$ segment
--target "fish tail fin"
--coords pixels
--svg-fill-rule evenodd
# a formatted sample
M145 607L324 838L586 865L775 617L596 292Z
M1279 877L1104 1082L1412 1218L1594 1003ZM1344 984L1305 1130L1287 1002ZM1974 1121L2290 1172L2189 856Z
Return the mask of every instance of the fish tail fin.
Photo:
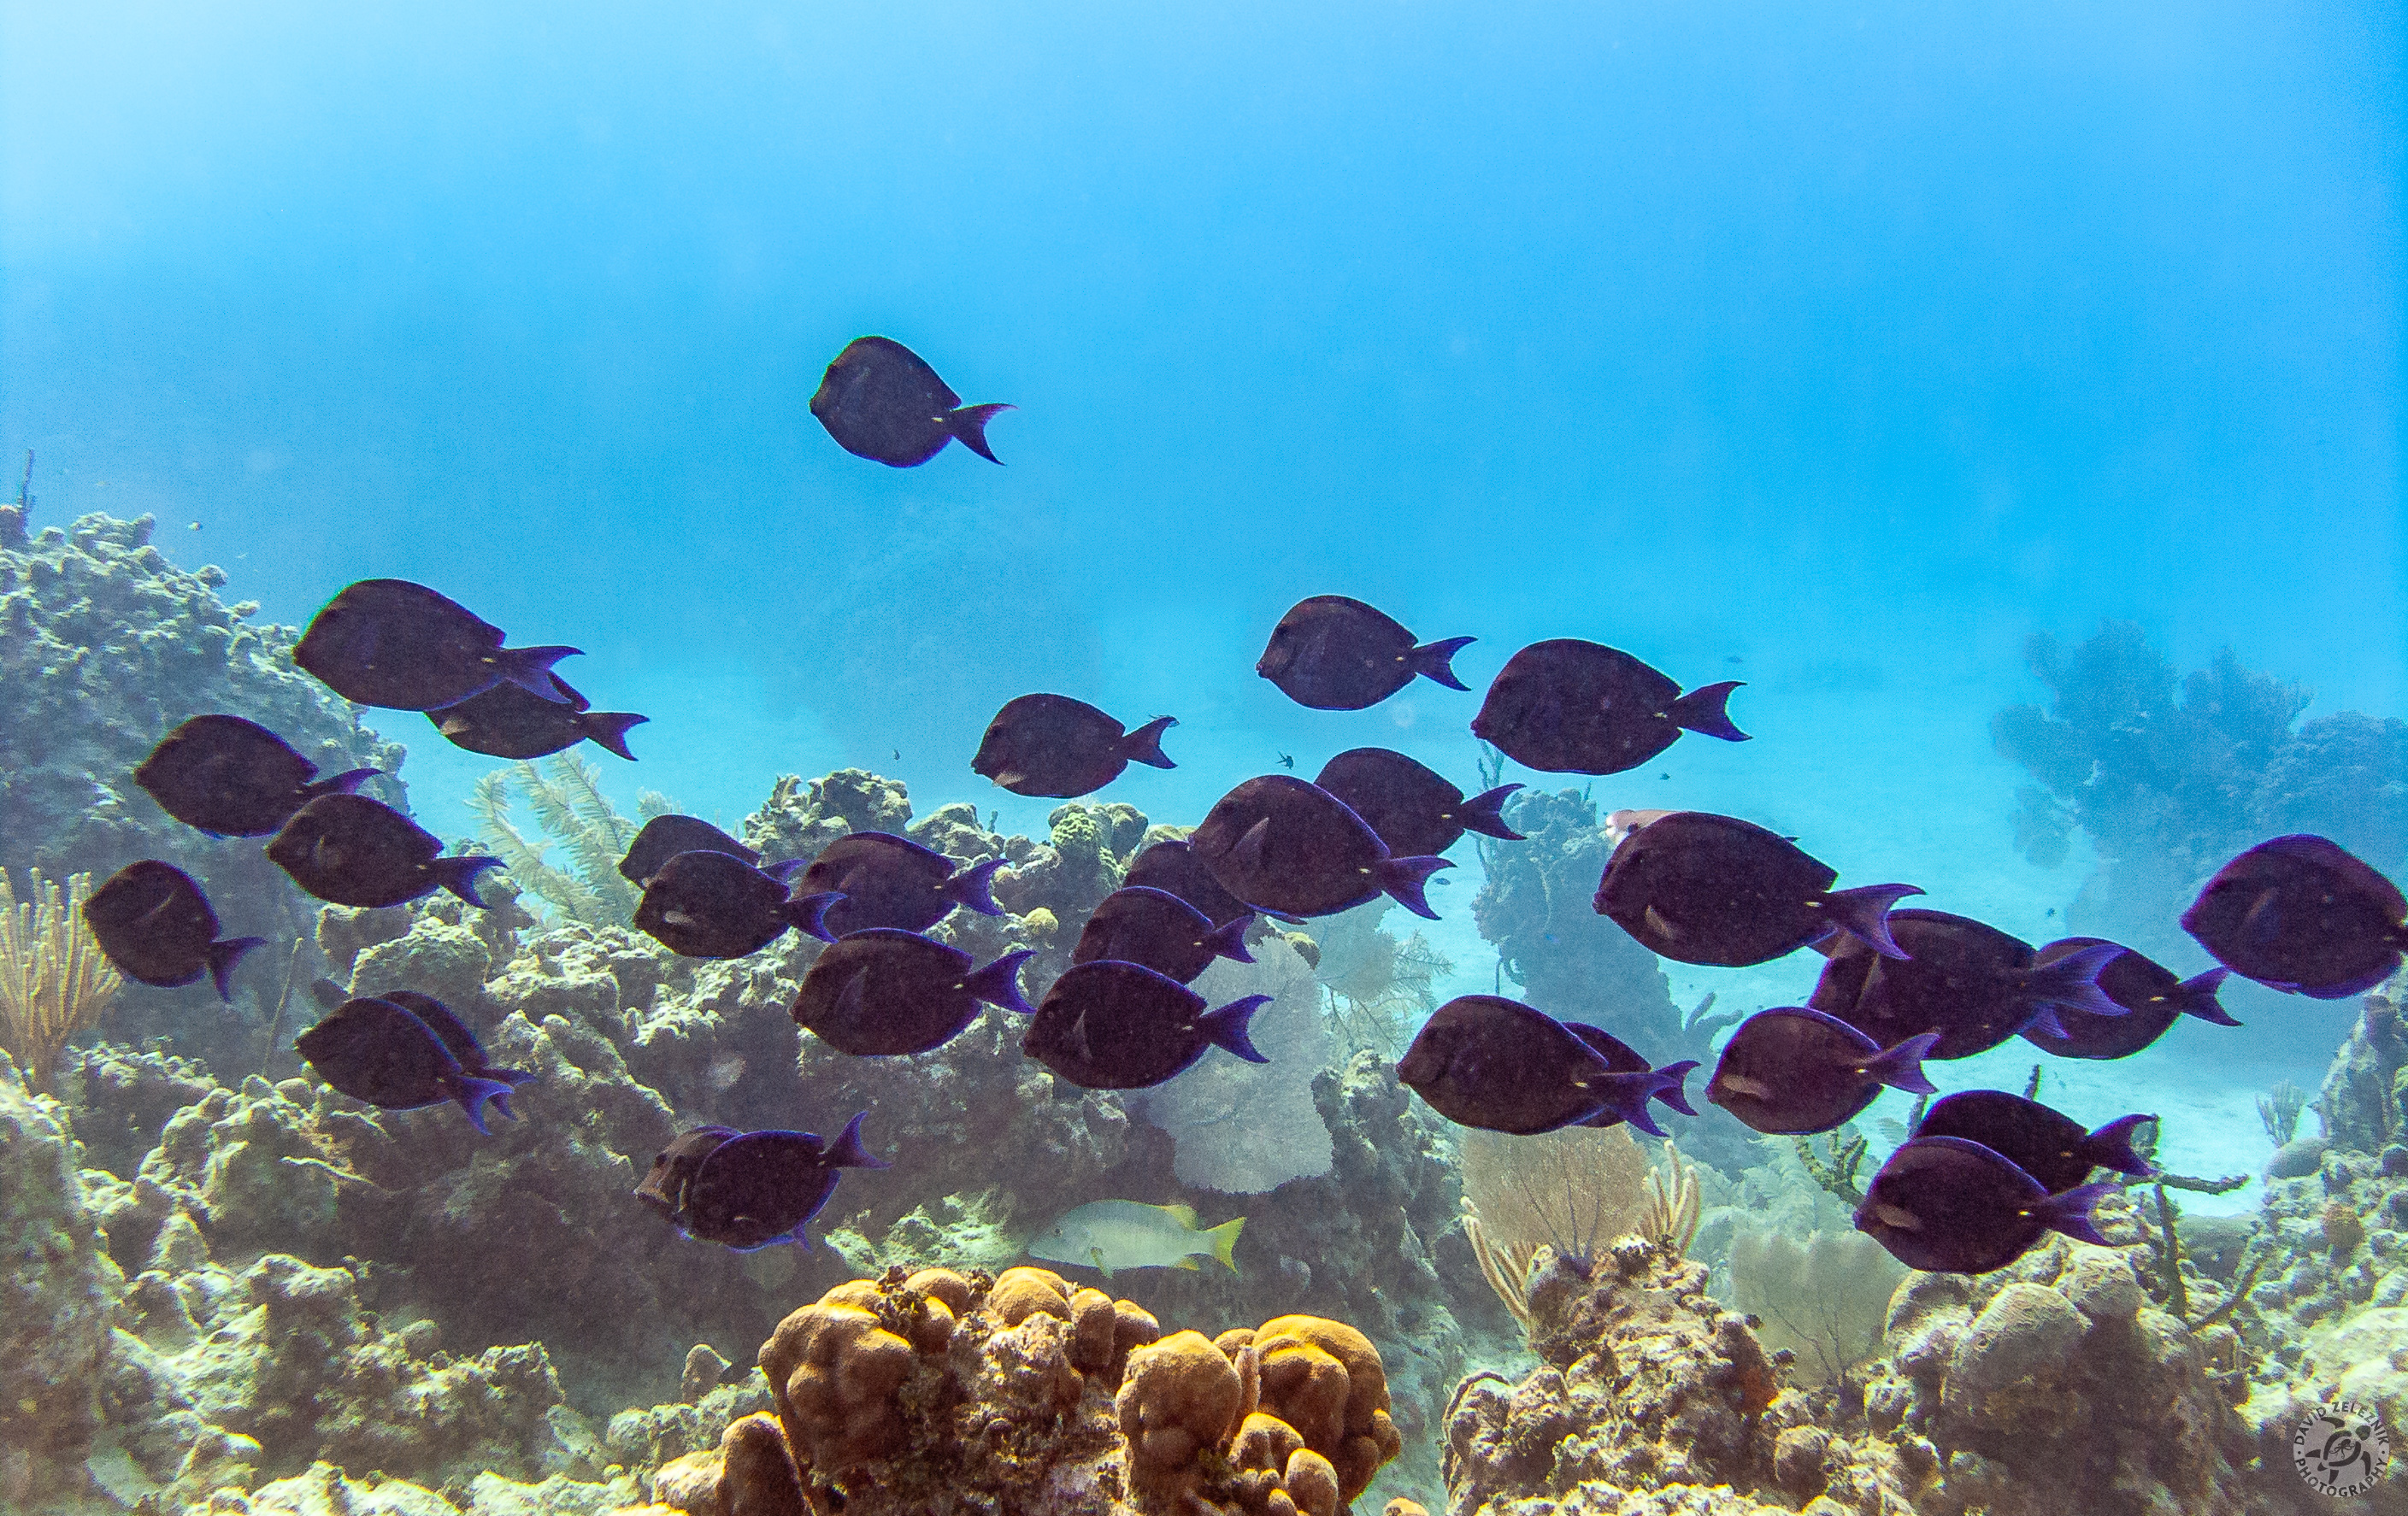
M1226 1267L1234 1274L1239 1272L1233 1258L1234 1247L1247 1219L1241 1216L1200 1233L1203 1237L1209 1239L1212 1257Z
M380 776L382 771L372 766L348 770L303 787L301 794L311 800L327 794L354 794L367 780Z
M506 1104L512 1086L504 1082L465 1074L456 1077L453 1086L453 1098L463 1108L475 1130L481 1136L492 1135L483 1115L483 1106L494 1103L505 1115L516 1120Z
M1004 914L1003 908L995 901L991 888L992 877L1006 865L1006 859L996 857L965 868L945 880L939 891L944 897L960 906L981 914L997 916Z
M265 945L266 938L250 937L212 941L206 950L206 961L212 982L222 1002L231 1003L231 976L241 959L253 949Z
M1899 899L1926 893L1920 887L1896 883L1859 887L1828 893L1822 903L1830 912L1836 929L1856 938L1884 956L1905 961L1910 955L1898 946L1885 922L1889 910Z
M1211 1043L1248 1062L1266 1065L1269 1060L1255 1049L1248 1034L1248 1024L1253 1015L1273 1000L1268 994L1254 994L1236 1000L1208 1012L1198 1020L1198 1028Z
M828 909L847 896L838 892L824 892L787 900L781 908L782 915L793 928L824 942L835 942L836 937L826 926L824 919Z
M503 867L503 859L487 855L464 855L435 859L430 865L441 886L467 904L480 909L488 908L477 892L477 880L484 870Z
M2058 1194L2051 1195L2035 1208L2034 1214L2047 1226L2077 1240L2103 1246L2113 1246L2096 1228L2090 1213L2097 1201L2120 1188L2110 1180L2084 1185Z
M964 979L961 990L976 998L1017 1014L1035 1015L1035 1008L1025 1000L1018 987L1018 972L1023 964L1034 955L1033 951L1024 949L1006 953Z
M1469 690L1451 668L1452 656L1477 638L1467 636L1443 639L1414 647L1407 655L1408 662L1416 673L1448 688L1458 691Z
M2152 1172L2150 1166L2132 1147L2129 1140L2131 1133L2139 1126L2158 1120L2155 1115L2130 1114L2114 1121L2089 1134L2082 1145L2082 1150L2095 1166L2110 1168L2134 1177L2145 1177Z
M497 654L506 682L513 683L554 704L572 704L571 697L551 672L552 666L566 656L581 655L581 649L565 646L542 646L529 648L503 650Z
M2219 965L2181 982L2175 987L2173 997L2181 1011L2218 1025L2236 1026L2243 1024L2222 1008L2218 999L2219 989L2231 971Z
M1750 740L1750 737L1732 724L1725 706L1730 694L1745 681L1722 681L1697 688L1676 698L1666 712L1678 726L1731 742Z
M1017 408L1006 403L989 403L962 407L948 412L941 418L949 432L969 449L989 461L1000 465L1002 461L992 452L985 436L986 425L996 414Z
M1176 768L1176 764L1165 755L1160 745L1162 736L1170 727L1178 724L1175 717L1162 715L1127 733L1120 744L1121 754L1125 760L1165 769Z
M1908 1038L1878 1054L1866 1065L1867 1072L1882 1083L1912 1094L1933 1094L1939 1092L1922 1070L1922 1062L1942 1039L1941 1033L1928 1032Z
M1212 929L1202 938L1202 944L1215 955L1229 958L1237 962L1250 964L1255 961L1244 944L1244 937L1253 921L1252 913L1248 913Z
M648 722L649 718L638 714L616 712L587 712L582 719L588 738L623 760L635 761L635 756L625 744L624 734L635 725Z
M1591 1081L1590 1092L1598 1104L1590 1116L1612 1114L1640 1131L1659 1138L1668 1136L1648 1112L1649 1102L1668 1087L1678 1089L1684 1076L1668 1076L1664 1070L1642 1073L1613 1073Z
M1386 858L1375 867L1375 876L1382 889L1411 911L1426 919L1439 920L1438 914L1428 906L1425 894L1426 880L1438 870L1455 866L1451 861L1435 854Z
M810 863L809 859L793 859L759 865L760 871L781 883L790 883L794 876L807 868Z
M869 1152L862 1141L859 1132L867 1114L866 1109L853 1117L837 1139L831 1144L822 1159L823 1166L829 1167L852 1166L876 1169L889 1167L889 1162Z
M1698 1114L1689 1102L1685 1090L1685 1078L1701 1065L1697 1060L1686 1060L1660 1066L1653 1071L1672 1081L1667 1086L1654 1092L1652 1097L1684 1115L1694 1117Z
M2099 943L2083 949L2030 972L2027 981L2029 994L2043 1004L2042 1012L2051 1005L2096 1015L2115 1016L2126 1014L2126 1008L2109 997L2096 983L2097 977L2107 965L2128 950L2113 943Z
M1503 806L1510 796L1524 786L1518 782L1496 787L1466 800L1456 810L1456 819L1466 830L1504 840L1525 840L1524 836L1512 830L1503 818Z

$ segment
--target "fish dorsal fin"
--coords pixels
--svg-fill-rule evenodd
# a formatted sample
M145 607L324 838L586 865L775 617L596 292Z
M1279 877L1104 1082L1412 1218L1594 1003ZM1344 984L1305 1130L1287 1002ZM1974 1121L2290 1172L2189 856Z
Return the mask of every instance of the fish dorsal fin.
M1184 1227L1192 1230L1197 1228L1197 1217L1192 1208L1182 1204L1172 1204L1156 1208Z

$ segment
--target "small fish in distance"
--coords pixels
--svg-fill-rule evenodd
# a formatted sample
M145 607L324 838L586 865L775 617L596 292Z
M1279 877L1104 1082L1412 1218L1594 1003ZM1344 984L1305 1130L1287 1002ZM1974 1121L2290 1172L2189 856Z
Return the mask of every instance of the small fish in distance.
M1914 1137L1895 1150L1867 1188L1867 1196L1856 1213L1855 1223L1910 1268L1934 1272L1987 1273L2013 1263L2051 1229L2100 1247L2113 1245L2092 1225L2091 1208L2116 1186L2103 1181L2054 1194L2012 1161L1983 1145L1955 1137Z
M878 832L856 832L836 839L819 853L794 881L796 893L841 894L827 912L826 925L838 937L876 927L920 933L939 923L956 905L984 915L1003 914L992 895L991 880L1006 864L1000 856L957 869L951 857L903 837Z
M1086 1089L1139 1089L1159 1084L1185 1071L1215 1045L1250 1063L1267 1063L1246 1036L1248 1021L1273 997L1255 994L1216 1008L1176 980L1137 964L1103 959L1071 967L1051 986L1023 1039L1023 1050L1067 1081Z
M803 978L791 1013L796 1023L844 1052L863 1056L896 1056L930 1051L951 1040L976 1019L982 1002L1023 1016L1035 1013L1018 989L1018 969L1033 953L1028 949L1009 952L978 969L969 954L913 933L880 928L847 935L821 952Z
M1167 838L1140 849L1124 879L1124 887L1144 886L1162 890L1188 903L1217 925L1253 916L1254 908L1224 889L1184 838Z
M962 405L960 398L924 360L904 346L882 336L855 338L829 365L809 406L831 436L849 452L896 467L915 466L934 457L949 441L957 440L988 461L999 464L985 439L985 426L996 414L1014 408L1006 404Z
M1041 1260L1096 1268L1109 1280L1118 1271L1147 1267L1200 1268L1197 1259L1209 1256L1237 1273L1232 1251L1245 1222L1244 1216L1208 1229L1197 1227L1195 1210L1183 1205L1152 1206L1125 1199L1092 1201L1061 1215L1026 1245L1028 1255Z
M502 865L499 858L481 855L442 857L442 841L393 808L368 797L334 793L305 804L266 845L265 853L312 896L337 905L361 908L402 905L442 887L472 906L484 908L474 885L480 871Z
M2230 972L2219 965L2185 980L2136 951L2127 949L2098 974L2098 987L2127 1012L2107 1018L2059 1006L2055 1012L2063 1035L2057 1037L2036 1027L2027 1027L2020 1035L2042 1050L2057 1056L2100 1060L2125 1057L2150 1045L2185 1014L2223 1027L2242 1024L2221 1008L2216 994ZM2105 938L2069 937L2041 947L2034 966L2048 966L2082 949L2104 944Z
M1176 719L1159 716L1132 731L1095 706L1058 694L1039 694L1020 696L1007 703L990 722L971 764L972 770L1017 795L1072 799L1093 793L1116 779L1132 761L1166 770L1176 766L1163 752L1159 740Z
M775 1130L743 1133L719 1126L697 1127L679 1136L658 1157L635 1194L690 1237L746 1253L786 1242L808 1247L803 1228L821 1212L833 1194L844 1167L884 1168L889 1165L867 1151L859 1136L866 1112L856 1114L832 1144L812 1133Z
M194 983L207 974L222 1000L231 1003L231 975L243 955L265 941L261 937L218 938L219 922L199 885L181 870L158 860L144 860L119 869L82 906L83 920L110 964L129 978L154 987L170 988Z
M1712 683L1684 694L1675 681L1625 651L1580 639L1550 639L1519 650L1497 675L1470 728L1475 735L1530 769L1605 775L1635 768L1670 747L1685 728L1734 743L1750 739L1728 720L1725 703L1741 681Z
M554 675L554 681L568 697L565 704L536 695L518 684L504 682L455 705L425 712L437 732L458 748L485 755L523 761L558 752L587 739L624 760L636 761L624 739L627 730L650 719L634 713L593 711L586 697Z
M1295 604L1276 625L1255 670L1299 704L1318 709L1354 710L1379 704L1421 676L1456 691L1467 690L1451 669L1451 656L1476 638L1462 636L1417 646L1413 635L1395 620L1364 602L1339 595L1316 595Z
M402 579L366 579L349 585L316 614L293 653L294 664L354 704L394 709L431 710L457 704L508 680L544 699L566 703L568 695L550 672L552 665L580 650L558 646L506 650L504 633L430 588Z
M1216 926L1203 912L1166 891L1140 885L1123 887L1097 904L1070 954L1073 965L1106 959L1138 963L1183 984L1192 982L1217 955L1245 964L1254 961L1244 946L1245 930L1253 923L1251 912Z
M533 1072L494 1066L472 1030L445 1003L421 992L399 990L386 992L376 997L402 1007L426 1025L460 1065L465 1076L503 1083L511 1091L537 1079ZM509 1104L509 1093L493 1096L490 1103L508 1119L518 1120Z
M134 780L177 820L212 836L268 836L279 830L299 808L322 794L351 794L380 771L371 767L355 768L316 781L317 766L267 728L235 715L211 714L190 718L163 739L134 772Z
M1941 1039L1936 1032L1920 1034L1885 1050L1859 1031L1834 1017L1806 1008L1774 1008L1747 1018L1727 1041L1706 1092L1707 1098L1756 1131L1772 1135L1804 1135L1833 1130L1866 1108L1885 1085L1925 1095L1937 1091L1921 1070L1921 1061Z
M380 1108L412 1109L452 1102L459 1104L480 1135L490 1135L481 1109L489 1102L501 1103L506 1114L511 1082L467 1073L436 1031L409 1010L387 997L360 997L348 1000L295 1040L295 1050L336 1091Z
M620 875L641 889L670 858L681 852L702 851L724 853L758 866L762 855L709 823L688 815L667 814L652 818L638 833L618 868Z
M1247 779L1223 796L1186 840L1226 891L1261 909L1306 918L1332 914L1369 901L1384 892L1416 914L1436 920L1424 895L1424 881L1436 870L1455 866L1449 860L1431 856L1393 857L1371 827L1334 795L1291 775L1272 774Z
M2093 1168L2104 1167L2136 1178L2147 1178L2153 1170L2130 1145L2132 1131L2157 1117L2130 1113L2090 1132L2074 1120L2041 1103L2000 1091L1978 1090L1948 1095L1931 1105L1912 1135L1918 1137L1953 1137L1977 1142L2016 1164L2052 1194L2066 1193L2086 1181Z
M1659 1074L1673 1082L1654 1091L1650 1096L1684 1115L1694 1117L1698 1114L1685 1094L1685 1078L1699 1065L1696 1060L1680 1061L1656 1068L1641 1053L1600 1028L1576 1021L1562 1021L1558 1023L1588 1045L1612 1072L1619 1074ZM1610 1108L1576 1124L1602 1129L1623 1123L1625 1118L1617 1111Z
M1884 924L1889 909L1898 899L1923 892L1914 885L1883 884L1831 891L1838 873L1775 833L1736 818L1698 811L1677 811L1628 828L1611 856L1593 902L1597 913L1610 917L1650 951L1676 961L1707 965L1749 966L1771 961L1842 931L1886 956L1904 956Z
M2256 845L2229 863L2210 880L2182 918L2182 924L2221 965L2277 991L2329 1000L2361 994L2397 972L2408 945L2408 901L2390 880L2332 841L2314 835L2291 835Z
M1610 1111L1649 1136L1665 1136L1647 1112L1648 1102L1669 1088L1677 1091L1686 1071L1616 1072L1585 1040L1551 1017L1527 1006L1498 995L1467 995L1449 1001L1430 1015L1398 1065L1398 1078L1445 1118L1460 1125L1516 1135L1532 1135L1584 1123Z
M1312 782L1343 802L1369 825L1394 856L1440 855L1468 831L1508 841L1525 840L1503 821L1502 806L1522 784L1500 785L1470 798L1441 776L1406 755L1382 747L1351 749L1331 758Z
M729 960L752 954L792 928L830 942L836 939L824 921L837 897L824 893L793 897L782 875L790 865L781 865L777 875L759 869L732 855L711 851L695 851L673 855L647 882L634 915L634 924L681 956Z
M2042 966L2031 945L1984 923L1946 912L1907 908L1890 911L1885 923L1906 958L1885 957L1849 935L1826 939L1828 957L1807 1005L1846 1022L1885 1049L1929 1030L1942 1035L1926 1059L1954 1060L1986 1051L2028 1027L2061 1035L2056 1013L2060 1006L2107 1018L2126 1011L2099 989L2095 980L2123 950L2112 944L2084 948Z

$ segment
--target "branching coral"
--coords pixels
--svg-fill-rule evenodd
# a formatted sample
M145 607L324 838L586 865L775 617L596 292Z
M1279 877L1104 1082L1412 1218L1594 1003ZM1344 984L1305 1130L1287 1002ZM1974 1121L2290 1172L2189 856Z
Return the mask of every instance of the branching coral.
M1509 1252L1526 1258L1542 1242L1569 1260L1593 1260L1611 1239L1640 1229L1645 1211L1647 1160L1625 1129L1574 1127L1537 1136L1514 1137L1474 1131L1464 1133L1461 1151L1464 1194L1480 1217L1487 1237Z
M1637 1235L1674 1258L1684 1257L1695 1241L1701 1217L1701 1194L1696 1168L1683 1159L1673 1142L1668 1138L1663 1142L1663 1167L1650 1167L1642 1182L1642 1200Z
M624 925L632 917L639 893L618 873L618 865L642 822L675 808L667 798L649 790L639 794L639 820L622 817L599 789L599 771L572 753L562 753L539 768L527 761L484 774L476 783L466 803L480 821L480 841L503 858L507 872L518 885L572 919L598 925ZM508 818L515 798L527 801L544 836L531 842ZM564 848L570 861L567 869L553 867L542 856L554 844Z
M31 869L28 899L19 902L5 870L0 870L0 1045L16 1060L34 1091L47 1094L51 1088L58 1057L72 1036L95 1025L122 987L122 980L104 955L80 913L92 885L89 874L72 875L64 890Z
M1799 1380L1810 1383L1828 1381L1879 1352L1890 1295L1907 1273L1873 1239L1861 1234L1814 1231L1802 1245L1783 1235L1748 1228L1735 1236L1730 1253L1733 1305L1762 1322L1758 1334L1769 1346L1794 1353Z
M1319 951L1314 973L1327 995L1329 1021L1341 1041L1351 1047L1374 1049L1392 1061L1399 1055L1422 1020L1438 1006L1435 984L1453 971L1454 964L1417 932L1401 940L1379 925L1387 905L1384 900L1315 922L1312 933Z

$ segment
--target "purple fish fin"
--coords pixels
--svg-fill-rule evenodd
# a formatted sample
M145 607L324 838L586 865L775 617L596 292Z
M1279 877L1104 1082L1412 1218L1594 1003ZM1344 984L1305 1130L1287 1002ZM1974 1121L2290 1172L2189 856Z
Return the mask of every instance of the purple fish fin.
M506 1082L514 1089L518 1086L538 1080L538 1076L533 1072L516 1069L486 1067L478 1071L481 1076Z
M999 857L982 862L955 873L939 887L939 894L945 898L980 914L997 916L1005 913L994 898L991 890L992 876L1005 865L1006 860Z
M1598 1106L1583 1121L1610 1112L1638 1130L1657 1137L1668 1136L1648 1112L1648 1104L1668 1087L1678 1091L1685 1075L1671 1075L1668 1069L1641 1073L1612 1073L1591 1082L1589 1088Z
M869 1152L861 1140L860 1130L867 1114L866 1109L853 1117L838 1138L830 1146L822 1160L823 1166L830 1167L853 1166L867 1168L886 1168L890 1163ZM800 1242L799 1226L796 1232L796 1240Z
M2128 950L2113 943L2099 943L2079 950L2050 964L2031 970L2027 980L2028 993L2039 1001L2094 1015L2119 1016L2126 1014L2126 1008L2116 1003L2096 985L2097 976L2111 963Z
M996 414L1017 408L1007 403L988 403L963 407L945 413L941 419L951 434L977 454L999 465L1002 462L991 451L985 436L986 425Z
M1879 1053L1866 1064L1866 1071L1883 1084L1917 1094L1933 1094L1939 1093L1922 1070L1921 1063L1942 1039L1941 1033L1932 1032L1920 1034Z
M251 937L212 941L206 950L206 960L212 981L222 1002L231 1003L231 977L239 961L251 951L265 944L266 938Z
M2181 982L2174 988L2173 998L2181 1011L2218 1025L2238 1026L2243 1024L2222 1008L2217 997L2221 986L2231 971L2217 966Z
M1160 743L1163 733L1177 723L1176 717L1157 717L1125 736L1120 746L1121 754L1125 760L1166 769L1176 768L1176 765L1164 754Z
M303 787L301 794L308 798L312 799L327 794L354 794L369 779L380 776L382 771L373 767L351 769Z
M1685 1080L1688 1073L1700 1066L1698 1061L1688 1060L1660 1066L1653 1071L1671 1080L1670 1084L1653 1093L1653 1097L1684 1115L1694 1117L1698 1114L1689 1102L1685 1093Z
M1452 656L1477 638L1467 636L1443 639L1412 648L1407 656L1408 663L1418 674L1453 690L1467 691L1469 687L1461 682L1451 667Z
M2037 1007L2024 1024L2017 1031L2017 1035L2030 1035L2062 1041L2070 1038L2070 1035L2053 1006L2042 1004Z
M1213 1044L1250 1063L1266 1064L1270 1061L1255 1049L1248 1035L1248 1023L1253 1015L1273 1000L1271 995L1254 994L1234 1001L1208 1012L1198 1019L1197 1028Z
M510 1115L506 1103L512 1087L501 1081L464 1074L455 1077L453 1083L453 1098L462 1107L472 1125L480 1136L491 1136L481 1108L489 1102L495 1103L506 1115Z
M2081 1146L2095 1166L2107 1167L2131 1176L2145 1177L2152 1172L2150 1166L2132 1148L2129 1141L2130 1133L2142 1124L2157 1121L2156 1115L2131 1114L2115 1120L2089 1134Z
M1695 689L1674 700L1666 712L1678 726L1731 742L1750 740L1749 735L1739 730L1728 718L1725 706L1731 692L1742 686L1745 681L1722 681Z
M1237 962L1251 964L1255 961L1244 944L1244 937L1253 921L1252 913L1248 913L1212 929L1201 940L1201 945L1216 955L1229 958Z
M1887 957L1903 960L1911 956L1899 947L1886 926L1886 916L1898 900L1925 893L1920 887L1896 883L1858 887L1827 894L1822 904L1830 913L1836 928Z
M2048 1197L2033 1209L2032 1214L2047 1227L2078 1240L2104 1247L2113 1245L2096 1229L2091 1217L2092 1207L2100 1199L2120 1188L2110 1180L2085 1185Z
M641 715L618 712L588 712L581 718L588 738L622 759L635 762L635 756L625 744L624 735L632 726L648 722L649 718Z
M1513 831L1503 819L1502 810L1507 798L1524 786L1517 782L1494 788L1466 800L1455 810L1455 820L1466 830L1505 840L1525 840L1524 836Z
M810 859L793 859L757 865L763 873L781 883L790 883L794 876L808 868Z
M581 649L564 646L543 646L529 648L503 650L495 655L500 660L504 681L515 684L554 704L572 704L570 696L551 673L552 666L564 657L581 654Z
M1428 877L1440 869L1455 866L1451 861L1435 854L1387 858L1377 865L1374 872L1382 889L1412 912L1426 919L1439 920L1438 915L1428 905L1425 896L1425 883Z
M464 855L436 859L428 865L442 887L469 905L480 909L487 908L476 890L478 876L485 870L504 866L502 858L485 855Z
M787 900L781 908L784 918L795 929L824 942L835 942L836 937L825 925L824 917L832 906L847 897L839 892L824 892Z
M964 979L959 986L964 993L1010 1012L1025 1015L1035 1015L1035 1008L1026 1003L1018 987L1018 973L1022 965L1034 954L1032 950L1017 950L1001 956Z

